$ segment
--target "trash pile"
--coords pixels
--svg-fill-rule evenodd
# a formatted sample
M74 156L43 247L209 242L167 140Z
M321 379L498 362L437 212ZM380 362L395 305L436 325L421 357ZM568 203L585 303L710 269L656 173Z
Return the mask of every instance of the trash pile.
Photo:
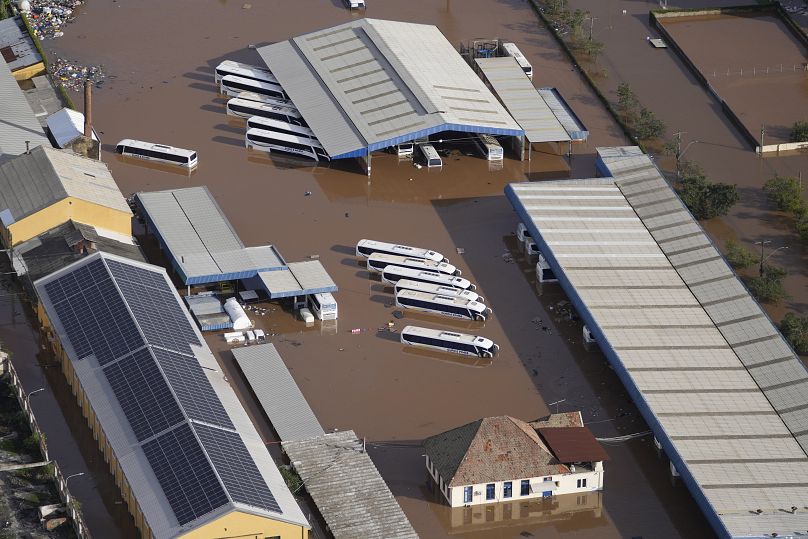
M97 66L85 67L73 62L58 58L48 66L54 82L63 86L69 90L79 91L83 88L85 80L88 80L98 88L100 88L105 78L103 66Z
M81 0L30 0L30 11L28 17L35 34L39 39L56 38L63 36L63 27L74 19L74 11L84 2Z

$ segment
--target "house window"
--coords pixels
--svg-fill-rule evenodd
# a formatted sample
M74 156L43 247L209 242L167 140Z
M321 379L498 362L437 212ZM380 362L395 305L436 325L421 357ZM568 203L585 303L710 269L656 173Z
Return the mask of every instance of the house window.
M512 482L508 481L509 482L504 482L503 487L503 497L506 498L511 498L512 496Z
M466 503L470 503L472 502L473 492L473 487L471 486L466 486L463 490L463 502Z
M495 499L495 483L491 483L486 485L486 500L491 500Z
M521 480L520 489L520 495L522 496L526 496L530 494L530 485L529 480Z
M587 484L587 479L585 478L581 479L578 479L577 482L577 488L585 488Z

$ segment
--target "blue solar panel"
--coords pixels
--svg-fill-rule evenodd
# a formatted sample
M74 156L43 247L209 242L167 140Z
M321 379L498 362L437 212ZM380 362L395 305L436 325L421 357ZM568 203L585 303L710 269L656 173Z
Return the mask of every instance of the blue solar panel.
M151 467L157 478L180 525L185 524L216 509L229 502L226 494L188 424L184 424L146 443L142 447Z
M233 501L269 511L281 513L280 507L260 473L255 463L238 433L194 423L194 428Z
M157 348L151 348L177 397L189 418L233 429L234 427L221 402L196 359Z
M126 417L138 440L141 441L157 434L185 420L181 410L148 349L144 348L130 356L104 367L104 372Z

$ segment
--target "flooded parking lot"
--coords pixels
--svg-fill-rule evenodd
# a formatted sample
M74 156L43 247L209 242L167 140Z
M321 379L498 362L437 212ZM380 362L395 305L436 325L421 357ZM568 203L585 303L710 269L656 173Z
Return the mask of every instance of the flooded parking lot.
M762 14L748 15L723 14L719 15L675 17L660 19L666 30L702 75L734 112L754 140L760 144L761 128L765 129L764 144L788 143L793 124L808 108L808 74L805 69L805 59L808 51L779 16Z

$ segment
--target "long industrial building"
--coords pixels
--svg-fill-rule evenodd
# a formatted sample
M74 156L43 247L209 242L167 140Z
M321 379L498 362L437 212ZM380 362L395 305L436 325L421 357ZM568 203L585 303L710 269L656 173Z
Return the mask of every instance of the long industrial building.
M765 313L760 308L648 156L633 147L598 149L600 178L512 184L506 188L506 194L581 317L620 378L670 460L718 535L723 538L757 538L808 535L808 372Z
M307 539L310 526L283 479L265 445L162 268L104 253L96 253L38 280L35 285L40 300L38 314L57 357L127 505L143 538L197 538L252 537L287 539Z

